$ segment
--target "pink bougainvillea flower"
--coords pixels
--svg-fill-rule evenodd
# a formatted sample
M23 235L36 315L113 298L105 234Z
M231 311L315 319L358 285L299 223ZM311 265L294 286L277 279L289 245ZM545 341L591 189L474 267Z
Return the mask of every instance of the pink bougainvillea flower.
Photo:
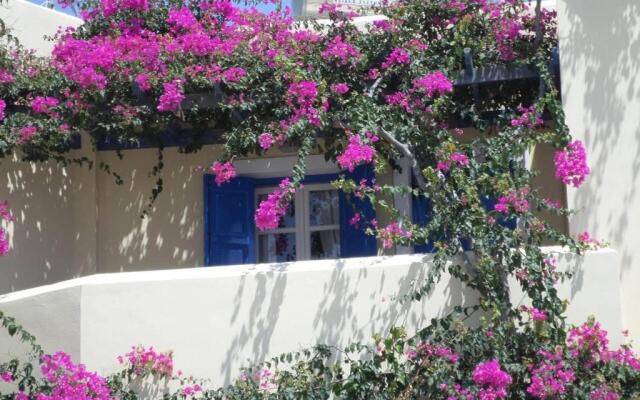
M583 184L590 172L586 158L586 152L582 142L577 140L568 144L565 150L556 152L554 157L555 167L555 176L565 184L573 186L577 188Z
M502 370L499 361L494 359L490 361L478 364L473 371L473 380L475 384L481 387L479 391L479 399L496 399L505 398L509 395L507 390L512 381L511 376L506 372Z
M314 103L316 101L318 94L318 88L316 83L312 81L302 81L289 84L287 95L287 104L292 110L292 116L289 121L291 123L296 123L305 116L311 124L315 126L320 126L320 118L318 109L315 108Z
M13 375L10 371L6 371L1 374L0 375L0 379L1 379L5 382L12 382L13 380Z
M180 80L174 80L174 81L165 83L163 84L164 92L159 99L159 103L156 110L163 112L170 112L178 110L181 104L185 97L182 92Z
M49 113L51 107L55 107L59 104L59 100L53 97L45 97L39 96L34 98L31 102L31 106L32 110L35 114L45 114Z
M499 212L504 214L508 214L511 206L517 213L523 213L529 211L530 207L529 201L527 199L529 192L529 188L521 188L523 189L515 190L511 191L508 195L500 197L497 204L494 207L495 210Z
M378 230L378 238L381 242L384 248L386 249L393 248L394 240L403 239L401 238L411 239L413 236L412 232L401 227L400 222L393 222L385 227Z
M541 126L544 122L542 116L535 106L531 106L527 108L521 106L517 109L522 113L519 117L511 120L511 127L521 127L525 126L531 129Z
M280 182L278 189L268 195L266 200L263 200L259 205L255 215L256 226L261 230L276 229L279 225L279 221L284 215L295 192L295 188L292 184L288 177Z
M558 398L564 394L566 390L566 386L575 380L575 375L572 369L564 362L562 352L557 352L539 351L539 355L541 359L540 363L534 366L531 372L531 383L527 388L527 392L533 397L539 399L547 399Z
M0 69L0 84L5 84L12 83L14 80L14 76L6 70L2 69Z
M24 127L19 130L19 134L20 136L16 142L16 143L21 144L23 144L27 142L37 134L37 128L33 126L26 126L28 127Z
M51 392L50 396L44 397L37 397L44 399L83 399L112 400L112 395L106 380L96 373L87 371L84 365L73 363L70 356L63 352L58 352L52 355L43 355L41 362L41 372L51 387Z
M146 92L147 91L151 90L152 87L149 75L145 73L141 73L136 76L135 81L138 85L141 90Z
M344 41L341 36L336 36L332 41L328 43L322 54L324 58L331 60L333 59L338 61L342 65L352 64L358 61L361 57L360 52L352 45Z
M223 78L225 82L231 83L241 81L239 80L247 75L247 74L245 69L240 67L234 67L226 70L222 73Z
M529 314L532 320L535 321L545 321L548 319L547 314L543 311L539 309L534 307L522 306L521 309Z
M228 182L237 176L235 168L231 162L226 162L222 163L217 161L208 169L215 175L215 181L218 186L220 186L224 183Z
M405 49L401 48L395 48L389 56L385 60L381 66L382 70L390 68L395 65L406 65L411 63L411 57Z
M202 390L201 386L197 384L192 385L184 387L181 391L184 396L192 396L199 392L203 391Z
M348 84L344 83L339 83L331 85L331 90L335 93L339 95L343 95L349 92L349 88Z
M260 146L263 150L267 150L272 147L272 146L275 142L275 140L272 134L268 132L264 132L266 133L263 133L259 136L258 141Z
M373 162L375 158L376 152L374 148L367 144L362 143L360 136L356 135L352 135L349 140L347 147L343 153L336 158L337 161L341 168L346 169L352 172L356 169L354 168L361 163L367 163L369 164Z
M444 95L453 91L453 83L441 71L437 71L414 80L413 85L414 89L424 92L428 97L432 97L435 95Z
M172 352L158 352L152 347L147 348L142 346L132 346L131 351L123 355L118 356L117 359L120 364L128 364L134 374L142 377L150 374L159 378L171 378L173 374L173 357Z

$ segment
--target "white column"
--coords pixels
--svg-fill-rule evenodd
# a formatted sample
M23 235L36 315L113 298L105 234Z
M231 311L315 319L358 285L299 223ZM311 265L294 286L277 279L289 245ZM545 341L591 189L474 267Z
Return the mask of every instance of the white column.
M636 311L640 301L640 291L636 288L640 282L640 247L638 243L640 235L640 101L640 19L640 3L636 0L611 0L607 1L559 0L558 8L562 93L566 117L573 137L583 141L587 152L591 175L584 185L578 189L569 188L567 194L568 206L579 211L569 221L571 235L589 230L593 237L610 242L612 247L620 253L620 277L622 281L624 322L636 341L640 340L640 315Z

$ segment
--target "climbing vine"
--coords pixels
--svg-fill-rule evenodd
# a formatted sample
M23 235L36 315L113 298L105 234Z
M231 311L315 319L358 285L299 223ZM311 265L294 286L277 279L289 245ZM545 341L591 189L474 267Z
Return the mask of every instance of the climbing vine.
M63 399L77 388L85 398L136 398L127 385L135 375L156 374L182 382L182 389L166 398L247 399L251 398L440 399L604 399L637 398L640 385L639 361L629 348L609 349L606 334L595 320L574 328L565 324L565 302L557 295L557 283L569 276L541 246L549 240L579 253L598 243L586 234L576 240L553 228L543 215L567 215L556 199L545 199L531 183L539 171L528 169L522 156L540 144L556 147L554 173L562 183L579 187L590 173L583 144L573 140L565 123L552 62L557 45L555 13L520 0L397 0L375 10L383 17L362 26L355 11L324 3L319 11L329 21L296 20L281 6L267 14L223 0L86 0L71 2L81 13L85 24L59 32L51 58L39 58L11 42L0 48L1 156L17 153L26 160L86 163L67 157L82 132L94 144L106 142L122 147L142 143L159 147L159 162L151 173L157 181L151 200L162 194L162 151L167 135L178 138L181 152L201 151L212 138L225 146L223 154L209 168L219 186L236 178L235 160L252 154L263 155L282 145L298 148L298 162L289 175L257 208L255 219L260 230L277 226L305 175L305 159L318 151L347 171L369 164L379 174L408 167L412 185L380 185L374 178L356 182L344 175L333 185L389 214L392 222L386 225L357 213L352 223L378 239L382 246L430 244L435 252L427 277L406 294L404 301L420 300L447 272L478 293L478 304L457 307L411 336L398 327L371 345L355 344L344 350L322 346L281 357L247 370L233 386L217 390L174 376L169 355L138 347L128 354L123 372L104 379L73 363L65 354L37 355L44 379L36 378L17 359L0 366L5 381L17 383L18 392L4 397L20 399ZM425 224L406 219L387 199L396 194L428 203ZM530 304L521 308L511 303L509 277L529 296ZM119 179L116 166L99 165ZM472 315L478 324L466 324Z

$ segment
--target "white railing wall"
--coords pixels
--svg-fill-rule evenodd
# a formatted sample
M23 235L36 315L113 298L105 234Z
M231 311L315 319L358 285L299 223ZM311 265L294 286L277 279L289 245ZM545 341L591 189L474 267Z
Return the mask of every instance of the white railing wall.
M47 351L65 350L92 369L105 373L118 369L115 357L137 344L174 351L176 367L188 374L212 379L214 384L224 384L236 377L242 365L319 343L343 346L353 341L369 341L374 333L385 333L394 325L405 325L410 332L426 325L432 317L448 312L456 305L474 303L475 294L464 289L460 283L446 275L432 293L421 302L400 304L396 297L405 293L429 271L431 255L402 255L342 260L313 261L273 265L259 265L138 272L95 275L6 295L0 299L0 309L18 318L26 328L34 333ZM575 279L560 285L561 295L571 301L569 311L570 320L581 323L590 315L596 315L613 334L613 342L619 342L621 327L620 294L617 268L619 264L615 251L603 250L581 257L559 254L561 268L575 269ZM3 332L0 336L0 359L21 350ZM516 303L523 300L515 289L512 296Z

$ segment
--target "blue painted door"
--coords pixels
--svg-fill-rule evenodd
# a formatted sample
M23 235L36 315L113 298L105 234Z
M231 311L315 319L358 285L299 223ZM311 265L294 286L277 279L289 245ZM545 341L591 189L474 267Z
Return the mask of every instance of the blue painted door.
M344 193L340 192L340 217L341 253L342 258L373 256L377 255L377 242L375 236L366 235L362 226L356 227L352 226L349 222L358 210L361 212L364 221L369 222L376 217L375 211L370 202L358 199L353 195L349 200ZM361 166L355 169L353 173L346 173L347 177L353 179L357 184L362 179L366 179L370 182L375 176L373 169L369 166Z
M204 181L205 203L205 265L227 265L256 263L254 210L255 206L255 187L253 179L241 177L219 186L215 183L213 175L205 175Z

